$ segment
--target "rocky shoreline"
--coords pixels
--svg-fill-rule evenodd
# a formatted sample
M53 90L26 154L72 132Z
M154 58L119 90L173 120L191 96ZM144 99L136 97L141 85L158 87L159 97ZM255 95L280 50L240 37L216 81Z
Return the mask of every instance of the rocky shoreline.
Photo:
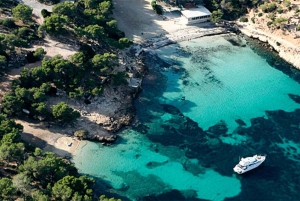
M296 68L300 70L300 47L297 47L292 44L288 43L288 42L278 38L274 37L271 36L266 33L256 30L251 29L243 24L240 23L235 27L243 34L251 38L253 38L257 39L262 42L268 43L278 54L280 57L292 65Z
M138 74L141 78L146 70L144 65L142 69L142 73L140 73L141 69L137 70L137 61L141 62L144 52L151 52L162 47L182 41L186 41L206 36L230 33L235 32L241 33L251 38L257 39L262 42L267 43L276 51L277 51L280 57L291 64L298 69L300 69L300 48L294 47L278 41L268 35L250 30L238 23L231 23L221 27L210 26L205 28L194 27L176 31L169 34L163 34L146 40L142 43L133 45L124 55L130 67L131 71L135 71L134 74ZM86 139L101 142L105 144L108 143L112 143L118 138L114 133L118 131L125 126L129 126L135 115L135 110L133 104L134 99L138 91L132 91L122 90L122 92L118 95L121 96L119 109L115 110L114 114L101 120L92 120L102 128L103 133L98 134L91 132ZM130 100L124 102L125 99ZM90 115L94 117L96 115Z

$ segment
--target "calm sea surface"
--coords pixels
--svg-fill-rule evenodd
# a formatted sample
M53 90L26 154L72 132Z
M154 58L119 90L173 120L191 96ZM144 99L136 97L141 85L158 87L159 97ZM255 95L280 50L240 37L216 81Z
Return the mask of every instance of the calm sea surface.
M254 42L234 35L212 36L168 46L146 55L146 62L149 67L149 74L144 78L143 89L136 100L137 116L131 128L121 132L120 137L115 145L108 147L92 142L82 143L75 153L73 161L80 172L88 174L96 178L100 194L110 192L113 197L121 196L123 200L298 200L300 196L299 186L300 172L300 72ZM251 156L255 154L267 154L267 159L260 167L243 175L236 175L232 169L241 157Z

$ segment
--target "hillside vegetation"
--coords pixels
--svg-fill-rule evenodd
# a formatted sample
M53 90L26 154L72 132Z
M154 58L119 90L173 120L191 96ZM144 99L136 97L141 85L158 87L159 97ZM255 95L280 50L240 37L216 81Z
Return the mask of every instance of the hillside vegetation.
M16 1L6 0L0 0L1 11L0 24L0 71L3 76L14 67L21 67L28 63L35 62L41 60L41 66L29 69L23 68L19 78L13 81L11 91L4 96L1 103L0 126L0 200L31 200L35 201L60 200L64 201L75 200L81 201L98 200L104 201L116 199L103 196L96 198L93 189L95 181L84 175L79 175L75 167L67 160L48 152L44 152L40 149L22 141L19 134L23 131L22 125L15 123L11 118L25 116L36 119L54 121L60 124L71 123L81 115L63 102L53 105L48 105L47 98L61 92L68 94L69 98L79 99L83 100L93 96L100 96L105 85L118 85L126 83L126 72L114 72L114 67L119 63L115 54L116 48L124 48L129 46L132 42L124 37L124 33L117 28L116 22L112 17L112 4L110 0L80 0L73 3L67 2L56 4L53 8L53 13L43 10L44 22L41 26L34 21L31 8ZM59 40L73 41L80 44L80 51L74 55L68 60L59 55L49 58L45 57L46 52L43 48L31 49L35 43L43 41L44 35L50 35ZM39 2L56 3L56 1L43 1Z

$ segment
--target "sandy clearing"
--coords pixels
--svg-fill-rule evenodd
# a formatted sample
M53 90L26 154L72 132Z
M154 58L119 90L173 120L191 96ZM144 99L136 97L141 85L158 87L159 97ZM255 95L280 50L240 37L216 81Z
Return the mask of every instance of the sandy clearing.
M118 23L118 28L125 32L126 37L138 43L146 39L163 34L174 32L174 31L186 28L187 26L179 22L174 15L174 20L163 20L162 16L157 15L153 10L151 6L151 0L113 0L114 8L114 16ZM193 26L199 26L198 24Z
M22 124L24 128L22 134L21 132L21 137L23 140L36 146L43 149L45 151L50 151L55 153L60 156L65 157L70 157L71 155L75 150L78 145L79 141L75 138L74 137L70 137L70 133L68 133L67 129L63 129L58 127L45 128L47 127L42 123L38 124L20 120L16 120L16 123Z

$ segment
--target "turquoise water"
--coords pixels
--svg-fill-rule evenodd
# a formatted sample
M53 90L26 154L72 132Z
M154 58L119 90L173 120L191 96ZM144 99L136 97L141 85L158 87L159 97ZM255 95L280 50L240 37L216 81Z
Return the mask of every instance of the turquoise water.
M146 55L145 62L149 67L149 75L145 77L142 91L136 101L137 115L130 129L122 131L116 144L108 147L92 142L82 143L72 159L79 170L98 179L99 193L111 193L114 197L121 196L123 200L266 200L297 200L300 195L297 189L300 177L299 167L300 139L300 73L279 58L274 53L268 52L255 43L233 35L224 35L203 38L161 48L154 53ZM261 167L244 175L237 175L231 170L241 156L249 156L258 153L268 154L267 160Z

